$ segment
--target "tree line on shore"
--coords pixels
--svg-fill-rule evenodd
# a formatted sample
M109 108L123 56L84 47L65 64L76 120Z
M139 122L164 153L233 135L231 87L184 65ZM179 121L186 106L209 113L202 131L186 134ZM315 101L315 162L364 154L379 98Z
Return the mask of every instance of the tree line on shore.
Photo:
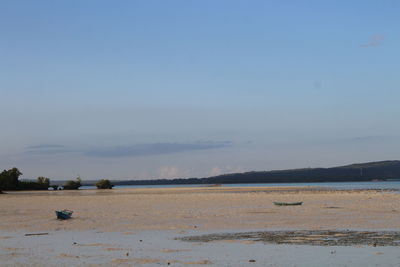
M379 180L381 181L388 180L400 180L400 160L383 161L360 163L342 166L326 168L311 168L293 169L269 171L254 171L238 173L230 173L211 177L199 178L184 178L166 179L144 180L132 180L114 181L114 185L167 185L172 184L176 185L195 184L228 184L251 183L299 183L322 182L359 182Z
M75 190L79 189L82 185L80 176L75 179L66 181L63 185L50 185L50 179L42 176L38 177L36 181L30 180L18 180L22 174L19 169L14 167L8 170L3 170L0 174L0 194L2 191L25 190L48 190L49 188L53 188L53 190L62 190L60 189L69 190ZM95 184L98 189L111 189L114 185L107 179L101 179Z
M319 182L350 182L372 181L377 180L381 181L388 180L400 180L400 160L390 160L388 161L368 162L328 168L310 168L268 171L249 172L225 174L212 177L202 178L191 178L144 180L134 180L114 181L113 184L107 179L99 180L95 185L100 189L110 189L115 185L156 185L179 184L216 184L249 183L296 183ZM38 177L37 181L19 181L18 177L23 174L16 168L2 171L0 174L0 192L6 190L47 190L50 186L54 189L64 189L68 190L77 189L82 186L80 176L73 180L66 181L63 185L50 185L50 179L43 177Z

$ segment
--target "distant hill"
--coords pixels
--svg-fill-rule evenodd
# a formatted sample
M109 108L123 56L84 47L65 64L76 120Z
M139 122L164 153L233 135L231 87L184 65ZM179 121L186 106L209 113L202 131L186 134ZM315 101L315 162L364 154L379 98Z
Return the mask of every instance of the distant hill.
M293 183L316 182L349 182L396 179L400 179L400 161L395 160L391 161L382 161L376 162L360 163L343 166L328 168L311 168L283 170L265 171L256 171L240 173L234 173L204 178L170 179L144 180L113 181L113 185L157 185L180 184L223 184L246 183Z

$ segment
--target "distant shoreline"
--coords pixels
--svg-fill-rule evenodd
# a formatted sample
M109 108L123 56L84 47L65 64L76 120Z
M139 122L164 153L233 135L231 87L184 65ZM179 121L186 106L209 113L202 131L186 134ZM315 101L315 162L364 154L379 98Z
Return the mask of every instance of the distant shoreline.
M234 173L202 178L185 178L163 179L137 180L112 180L111 182L115 185L185 185L202 184L206 185L215 184L235 184L286 183L312 183L335 182L360 182L383 181L396 181L400 180L400 160L387 160L389 161L368 162L328 168L311 168L265 171L255 171L240 173ZM95 180L82 181L82 185L90 186L95 184ZM61 181L52 180L52 184L59 184L66 181Z

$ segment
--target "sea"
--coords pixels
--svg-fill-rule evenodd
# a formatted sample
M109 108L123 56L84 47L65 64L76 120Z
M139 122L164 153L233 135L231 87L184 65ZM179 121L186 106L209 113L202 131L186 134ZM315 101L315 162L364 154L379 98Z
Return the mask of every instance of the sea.
M393 181L382 181L360 182L329 182L307 183L249 183L227 184L222 184L221 187L294 187L292 186L301 187L318 187L341 190L372 189L385 189L400 190L400 180ZM190 184L186 185L117 185L113 187L117 189L128 188L173 188L196 187L203 187L212 186L212 184ZM96 186L83 186L79 189L96 189Z

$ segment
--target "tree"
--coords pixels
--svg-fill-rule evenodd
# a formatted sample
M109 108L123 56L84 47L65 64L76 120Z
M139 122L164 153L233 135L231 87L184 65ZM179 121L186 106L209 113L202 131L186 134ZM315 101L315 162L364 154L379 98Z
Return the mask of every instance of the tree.
M81 188L81 179L82 178L78 177L74 180L70 180L66 182L63 186L64 189L67 190L75 190L79 189L80 186Z
M18 189L18 185L19 183L18 179L22 174L18 169L14 167L14 168L8 170L4 170L4 171L0 173L0 191L3 190L14 190Z
M110 184L112 183L107 179L102 179L100 180L95 184L98 189L113 189L111 188L115 185Z
M48 187L50 183L50 179L45 177L40 176L40 177L37 178L37 183L44 184L48 185Z

